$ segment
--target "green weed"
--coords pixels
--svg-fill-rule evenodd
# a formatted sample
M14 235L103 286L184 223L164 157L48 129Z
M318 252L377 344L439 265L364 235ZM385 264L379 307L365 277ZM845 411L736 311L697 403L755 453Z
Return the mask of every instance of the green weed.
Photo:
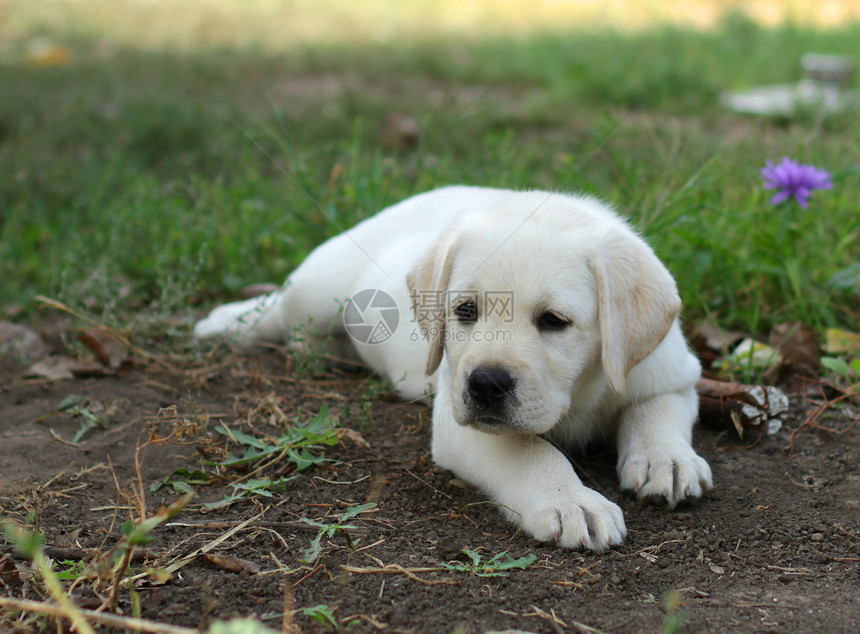
M827 372L829 377L840 387L847 392L860 390L860 350L856 349L845 349L841 355L829 354L821 357L820 362Z
M341 435L337 417L329 415L327 407L323 407L306 425L293 427L277 437L258 437L230 427L225 424L216 427L215 431L239 446L244 451L238 456L229 453L221 460L204 462L215 471L210 472L199 469L180 468L162 480L150 486L150 492L167 487L180 494L189 494L197 498L196 487L210 484L218 474L222 475L230 469L252 465L258 470L263 470L267 465L292 463L298 472L326 461L323 451L325 447L337 444ZM262 476L244 481L236 481L229 484L233 491L219 501L204 503L207 509L219 509L253 496L272 497L286 490L286 483L298 476L274 477Z
M683 602L683 596L677 591L672 591L664 594L664 598L666 617L661 630L662 634L677 634L682 631L689 618L686 612L681 609Z
M342 534L346 540L350 550L354 550L355 544L348 531L359 527L345 523L351 519L376 507L375 503L368 503L349 508L332 523L326 523L301 517L302 522L319 529L317 534L311 541L310 546L304 551L301 562L305 564L311 564L322 554L323 548L322 539L330 539L336 534Z
M168 487L178 494L186 494L190 493L195 497L197 497L194 487L208 484L211 480L211 475L201 470L190 470L186 468L179 468L160 482L153 483L150 487L150 492L156 492L164 487Z
M536 555L529 555L515 559L510 556L507 551L503 551L486 560L479 552L464 548L461 553L468 560L462 561L457 560L441 564L446 568L453 571L469 573L479 577L495 577L502 576L511 570L524 570L537 559Z
M850 133L859 114L786 120L755 119L723 111L719 104L720 92L798 79L801 54L811 51L860 57L860 24L826 30L790 24L768 29L735 12L708 30L663 26L624 32L590 27L575 31L533 30L516 38L493 31L459 34L453 47L444 30L397 45L371 39L291 38L286 55L282 38L256 37L262 21L247 18L267 8L219 2L233 17L230 28L208 36L190 12L173 15L162 32L135 29L121 8L92 13L64 1L38 11L16 1L15 33L0 82L0 112L20 114L0 119L0 164L11 166L0 187L0 309L34 313L33 295L46 294L110 323L152 332L171 314L186 315L189 306L233 297L248 282L280 281L319 243L389 204L420 191L451 183L571 190L596 194L616 205L651 242L677 278L688 322L706 317L726 327L766 330L776 322L799 320L819 328L857 324L860 293L856 272L860 221L857 135ZM835 189L815 194L809 209L768 203L757 172L766 161L786 155L834 172ZM52 37L73 52L68 66L27 66L16 53L35 35ZM384 143L387 114L404 112L416 120L422 134L414 148L395 148ZM320 23L346 7L314 2ZM391 14L408 32L410 12Z
M90 398L80 395L73 394L68 396L58 405L57 410L42 417L58 414L64 414L81 420L80 425L72 440L73 443L78 443L89 431L99 428L105 428L105 424L104 407L99 404L95 407L91 406Z
M286 483L295 478L296 476L291 477L274 479L268 478L260 478L242 482L231 483L230 486L234 492L226 496L221 501L206 503L203 505L209 510L224 508L238 501L252 496L273 497L279 493L283 493L286 489Z
M132 605L137 606L136 591L127 583L131 573L131 561L135 549L148 543L155 537L153 533L158 526L179 514L192 498L186 494L149 516L127 521L121 526L122 538L110 549L91 562L63 562L64 569L56 572L44 552L44 537L41 533L7 522L3 522L3 529L8 539L21 554L33 561L39 580L62 610L64 616L70 620L80 632L93 632L86 619L63 588L62 581L70 580L76 583L82 579L89 579L111 614L116 611L121 591L127 587ZM162 572L153 569L150 574L158 577Z
M294 464L297 471L301 471L313 465L322 463L326 459L318 453L321 445L331 446L337 444L341 433L338 427L338 417L329 415L327 406L323 406L315 417L304 426L291 428L277 438L259 438L235 429L231 429L224 425L216 426L215 431L245 448L244 453L238 458L229 453L226 459L217 463L219 467L233 467L259 461L265 458L279 456Z
M328 628L337 629L338 625L331 608L324 604L311 607L303 608L296 611L296 613L310 617Z

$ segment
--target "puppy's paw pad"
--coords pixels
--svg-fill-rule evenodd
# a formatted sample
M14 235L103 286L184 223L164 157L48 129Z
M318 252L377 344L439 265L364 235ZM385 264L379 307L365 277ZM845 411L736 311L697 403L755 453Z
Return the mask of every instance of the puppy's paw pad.
M712 487L711 471L706 461L696 454L692 448L686 445L682 447L664 447L652 448L645 452L629 456L619 463L619 476L622 489L633 491L640 501L669 508L673 508L682 501L699 498Z
M626 529L622 511L618 506L595 492L586 489L563 497L559 496L535 505L535 507L521 516L520 521L523 530L540 541L555 542L565 548L601 551L611 546L621 544L626 534Z

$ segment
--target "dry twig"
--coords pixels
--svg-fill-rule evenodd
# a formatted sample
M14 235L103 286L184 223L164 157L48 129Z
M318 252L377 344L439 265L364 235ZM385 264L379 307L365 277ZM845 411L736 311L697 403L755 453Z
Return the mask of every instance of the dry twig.
M111 627L121 628L130 631L138 631L169 634L199 634L199 630L150 621L142 619L77 608L75 609L87 620ZM56 605L31 600L0 597L0 606L6 607L13 610L19 610L24 612L42 614L53 617L69 618L69 614L62 608ZM78 623L74 623L79 631L94 632L87 624L85 629L81 629Z
M411 568L411 569L404 568L397 564L389 564L381 568L361 568L352 566L342 565L341 569L347 572L359 574L402 574L413 580L426 585L456 585L456 581L450 579L428 580L418 577L416 573L435 572L441 571L446 569L439 567Z

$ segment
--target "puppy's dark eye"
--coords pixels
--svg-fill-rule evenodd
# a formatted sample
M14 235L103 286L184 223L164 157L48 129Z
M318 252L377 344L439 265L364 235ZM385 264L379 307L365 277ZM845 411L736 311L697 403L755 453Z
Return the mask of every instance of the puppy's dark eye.
M566 329L571 323L556 313L547 311L540 315L537 320L537 326L539 330L552 332Z
M460 323L467 324L474 324L477 320L477 305L472 301L468 301L457 306L454 310L454 314Z

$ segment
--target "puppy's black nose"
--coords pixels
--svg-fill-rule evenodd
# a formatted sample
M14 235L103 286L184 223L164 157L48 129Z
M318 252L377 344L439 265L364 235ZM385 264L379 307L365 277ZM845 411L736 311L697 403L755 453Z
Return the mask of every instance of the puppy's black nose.
M502 402L513 394L515 383L514 379L506 369L497 367L478 367L468 376L467 389L470 396L478 405L488 408L500 406Z

